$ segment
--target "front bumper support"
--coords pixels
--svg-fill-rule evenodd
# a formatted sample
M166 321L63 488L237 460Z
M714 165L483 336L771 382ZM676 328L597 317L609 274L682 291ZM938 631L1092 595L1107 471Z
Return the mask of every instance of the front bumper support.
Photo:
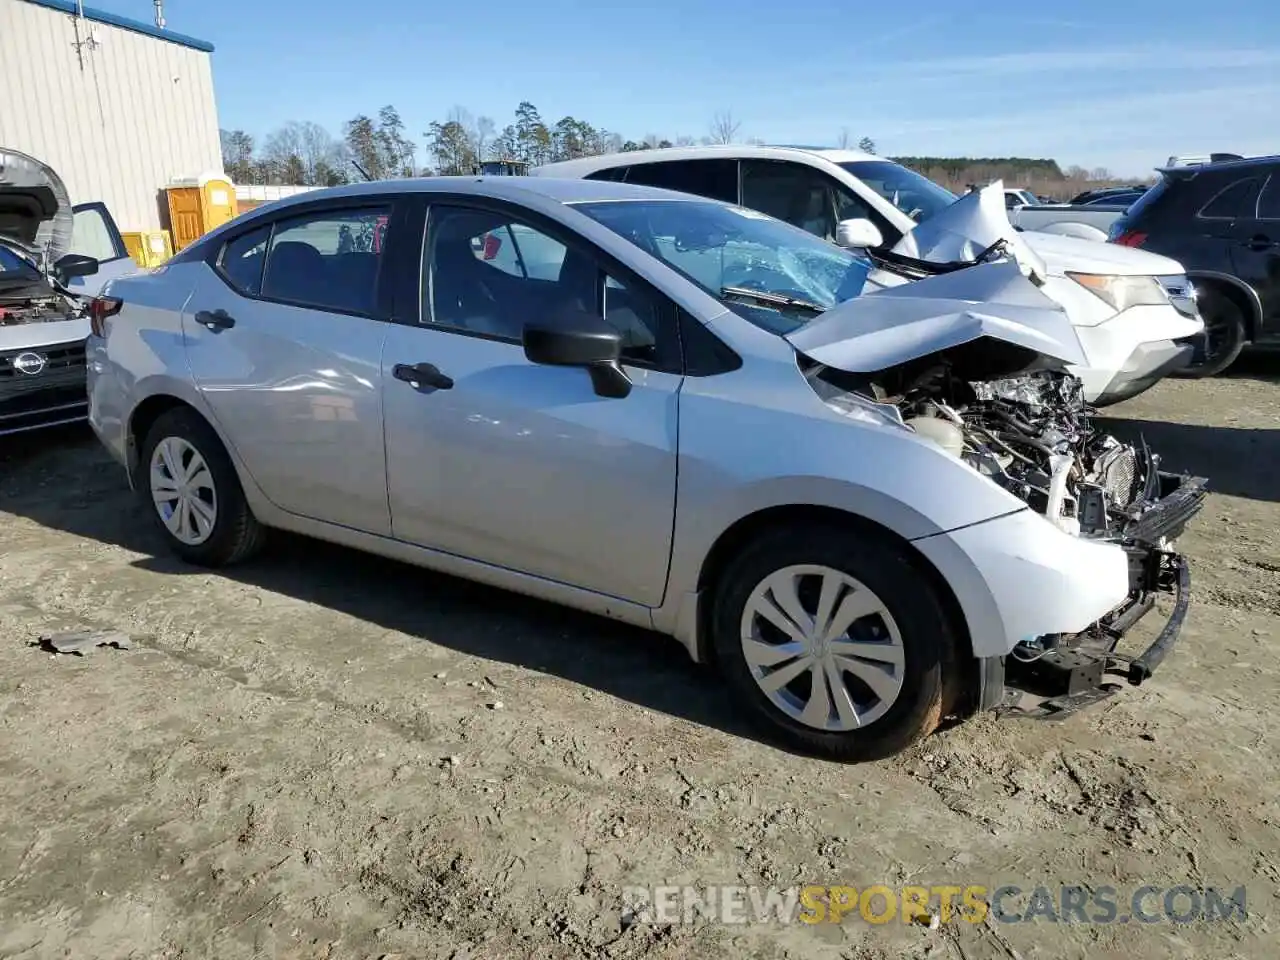
M1190 569L1184 557L1166 548L1201 507L1205 494L1205 480L1159 473L1156 480L1165 496L1133 519L1126 532L1130 577L1130 599L1082 634L1042 638L1043 646L1038 650L1015 652L1005 659L1006 681L1005 697L995 709L1002 716L1059 719L1110 696L1123 688L1108 678L1118 675L1135 687L1150 678L1168 656L1180 637L1191 599ZM1120 653L1116 647L1128 632L1153 609L1160 593L1173 596L1173 610L1151 645L1136 657Z

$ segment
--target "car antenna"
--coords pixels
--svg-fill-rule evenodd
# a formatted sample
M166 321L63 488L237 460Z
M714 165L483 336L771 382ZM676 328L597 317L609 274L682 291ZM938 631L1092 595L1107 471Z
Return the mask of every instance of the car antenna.
M366 182L371 182L374 180L367 171L362 167L360 163L353 159L352 158L349 162L362 176Z

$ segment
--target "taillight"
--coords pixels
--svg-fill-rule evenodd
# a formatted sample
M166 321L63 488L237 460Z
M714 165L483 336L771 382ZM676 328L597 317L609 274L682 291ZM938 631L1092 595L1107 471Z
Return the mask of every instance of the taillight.
M97 296L90 302L88 311L93 335L104 338L106 334L106 320L119 313L123 305L122 299L103 296Z
M486 261L493 260L497 255L502 245L502 240L494 234L490 233L485 235L483 243L483 254L482 259Z
M1145 232L1135 231L1123 231L1115 238L1114 242L1119 245L1136 248L1141 247L1149 235Z

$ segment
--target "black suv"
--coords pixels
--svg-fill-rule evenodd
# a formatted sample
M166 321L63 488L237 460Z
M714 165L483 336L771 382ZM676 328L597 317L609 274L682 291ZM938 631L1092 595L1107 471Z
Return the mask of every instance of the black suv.
M1182 371L1185 376L1211 376L1227 369L1247 343L1280 343L1280 157L1265 157L1161 169L1162 181L1152 188L1111 227L1111 241L1164 255L1180 261L1199 293L1199 305L1206 324L1208 345L1203 360Z

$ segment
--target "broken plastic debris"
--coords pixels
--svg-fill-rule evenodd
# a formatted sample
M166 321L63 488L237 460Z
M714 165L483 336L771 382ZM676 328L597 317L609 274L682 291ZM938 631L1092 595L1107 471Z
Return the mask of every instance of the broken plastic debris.
M94 651L98 646L109 646L124 650L132 649L128 634L118 631L103 630L93 631L80 630L41 635L38 645L43 649L57 653L83 656Z

